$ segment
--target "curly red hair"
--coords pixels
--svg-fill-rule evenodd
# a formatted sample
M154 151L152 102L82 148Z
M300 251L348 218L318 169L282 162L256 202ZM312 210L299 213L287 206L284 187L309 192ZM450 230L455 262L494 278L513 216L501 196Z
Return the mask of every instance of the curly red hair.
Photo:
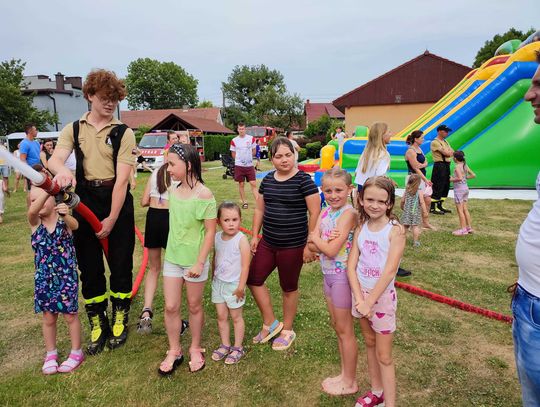
M88 96L92 96L98 93L105 99L115 101L120 101L124 99L127 94L124 81L118 78L114 72L101 69L94 69L88 75L83 86L83 92L84 96L88 101Z

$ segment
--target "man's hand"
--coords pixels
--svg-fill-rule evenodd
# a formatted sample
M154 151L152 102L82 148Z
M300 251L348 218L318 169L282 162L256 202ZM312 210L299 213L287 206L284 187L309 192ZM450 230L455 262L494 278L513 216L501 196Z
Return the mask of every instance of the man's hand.
M116 221L117 220L110 217L107 217L101 221L102 225L102 229L98 232L96 233L96 237L99 239L103 239L109 236L111 231L114 227Z
M76 180L73 174L69 169L65 168L64 168L59 171L58 172L53 179L53 180L59 187L63 189L66 188L71 185L71 186L75 187L76 183Z

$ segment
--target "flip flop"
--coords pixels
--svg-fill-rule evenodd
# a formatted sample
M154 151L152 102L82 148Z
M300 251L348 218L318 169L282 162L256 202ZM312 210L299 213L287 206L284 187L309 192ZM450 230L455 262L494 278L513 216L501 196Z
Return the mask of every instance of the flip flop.
M268 330L268 334L264 337L261 330L253 339L253 343L256 344L261 344L266 343L275 336L280 333L283 327L283 324L276 319L270 326L267 326L263 324L263 330Z
M296 338L296 334L295 332L291 330L289 331L283 330L282 333L286 333L286 337L282 337L282 336L279 337L274 340L272 345L272 349L278 351L283 351L289 349Z

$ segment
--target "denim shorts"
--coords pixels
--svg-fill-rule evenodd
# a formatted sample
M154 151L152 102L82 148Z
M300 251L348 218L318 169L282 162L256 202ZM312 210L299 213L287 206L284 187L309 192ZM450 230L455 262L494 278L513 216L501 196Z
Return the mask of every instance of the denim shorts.
M4 178L8 178L10 175L10 166L6 165L0 165L0 176Z
M519 379L522 389L523 406L540 406L540 298L531 294L518 285L512 303L512 310L514 319L512 327L516 365Z
M217 304L221 303L225 303L229 309L236 309L242 307L245 303L245 296L241 301L235 296L233 294L237 287L238 287L239 281L231 282L226 282L215 277L212 281L212 290L211 299L213 303Z
M163 266L163 276L169 277L182 278L186 281L191 282L204 282L208 279L209 261L207 260L204 265L202 272L200 276L195 278L187 276L191 267L192 266L182 266L171 263L165 260Z

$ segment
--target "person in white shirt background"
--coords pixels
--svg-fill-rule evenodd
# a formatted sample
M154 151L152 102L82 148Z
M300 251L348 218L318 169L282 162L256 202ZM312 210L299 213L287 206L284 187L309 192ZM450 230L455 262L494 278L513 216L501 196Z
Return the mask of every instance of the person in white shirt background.
M512 303L513 321L512 329L513 333L514 347L518 376L522 389L522 400L524 406L540 406L540 172L536 182L536 187L539 197L520 228L516 248L516 257L519 273ZM534 120L536 124L540 124L540 67L538 67L532 79L531 86L525 95L525 100L531 103L534 110ZM537 62L540 63L540 52L537 51Z

